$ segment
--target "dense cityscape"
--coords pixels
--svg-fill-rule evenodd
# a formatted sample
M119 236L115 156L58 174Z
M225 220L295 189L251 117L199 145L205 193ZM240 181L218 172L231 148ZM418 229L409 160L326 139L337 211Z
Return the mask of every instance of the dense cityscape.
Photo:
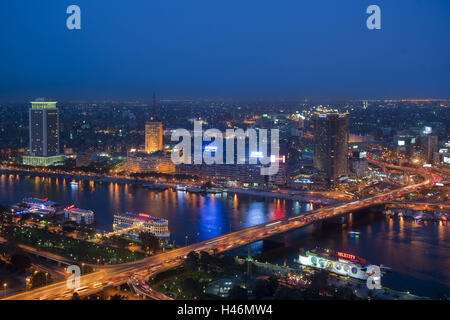
M0 81L0 280L1 300L175 300L184 302L176 314L208 317L213 310L188 303L215 301L246 301L245 309L225 309L234 314L272 314L272 305L281 300L424 301L446 301L450 294L449 218L450 214L450 103L447 78L443 75L429 94L423 94L394 80L368 94L358 86L361 78L340 95L334 90L343 90L336 80L322 95L299 92L296 99L288 89L295 63L286 61L289 70L274 94L253 75L259 98L242 97L240 90L252 90L252 86L231 90L224 82L200 81L201 75L182 74L177 85L194 86L205 86L205 95L187 94L176 86L169 90L163 80L142 81L138 68L160 70L158 63L137 65L135 71L114 69L120 77L134 73L127 84L116 82L114 72L93 70L86 84L46 83L42 80L12 79L15 86ZM86 32L80 27L79 6L73 5L68 8L67 32ZM445 69L449 64L448 51L435 56ZM114 59L126 59L125 44ZM373 24L369 32L381 31L374 17ZM214 85L230 93L214 94ZM112 95L94 93L101 87ZM137 50L135 59L139 60L144 53ZM336 61L346 58L336 53Z
M280 245L284 236L276 236L307 225L314 225L312 232L341 232L351 239L364 237L350 216L371 215L375 221L381 219L444 230L438 241L445 240L449 204L447 180L450 159L448 130L449 100L428 100L317 102L249 102L177 101L158 99L155 94L151 103L65 103L61 109L56 101L37 99L29 105L5 105L1 121L6 138L2 136L1 185L6 194L16 186L31 181L30 193L15 203L2 206L2 259L4 266L5 297L28 299L118 298L183 299L238 298L252 299L271 296L275 299L290 297L361 299L433 299L446 297L448 282L442 283L431 296L413 294L415 287L401 286L401 290L386 287L370 290L361 285L368 277L364 258L340 250L348 248L299 248L297 259L279 264L267 257L267 247ZM180 228L167 212L157 212L150 206L138 212L119 212L120 206L114 206L113 212L78 207L76 200L87 191L95 197L98 184L115 191L119 185L143 190L156 201L172 201L173 197L184 197L190 202L223 201L258 203L272 197L276 204L272 217L246 224L241 221L232 222L212 235L202 233L187 224ZM237 128L278 129L280 134L279 170L274 176L259 175L260 164L174 164L169 156L179 141L171 141L171 133L187 118L189 122L200 121L205 128L233 129ZM64 265L82 265L82 274L90 272L88 285L72 290L66 289ZM401 270L392 270L388 261L379 262L382 271L392 277ZM62 193L72 191L74 202L64 203ZM202 153L207 152L213 142L203 141ZM56 287L47 294L42 294L50 283ZM302 209L290 211L286 201ZM346 261L357 269L344 271ZM168 286L174 276L179 280ZM236 249L248 246L247 252ZM343 268L341 273L334 264ZM250 210L247 215L258 214Z

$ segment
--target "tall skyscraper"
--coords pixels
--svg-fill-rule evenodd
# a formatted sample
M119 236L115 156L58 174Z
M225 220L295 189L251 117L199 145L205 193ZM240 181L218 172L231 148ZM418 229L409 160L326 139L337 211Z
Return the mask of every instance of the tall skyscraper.
M23 157L23 164L35 166L45 166L62 164L64 161L64 155L59 154L60 147L59 144L59 111L56 106L57 102L53 101L47 101L43 99L37 99L31 102L32 107L29 110L29 134L30 144L29 155Z
M314 138L314 167L319 170L325 172L328 178L331 182L335 182L340 176L347 175L348 171L348 118L347 114L321 112L315 115L314 124L315 129Z
M423 135L425 136L421 136L419 141L420 143L420 149L423 159L428 163L433 163L433 161L434 153L438 151L438 137L433 135Z
M156 111L156 97L154 92L153 94L153 109L150 121L146 123L145 128L145 151L148 153L153 153L159 151L163 149L163 126L162 122L158 119Z

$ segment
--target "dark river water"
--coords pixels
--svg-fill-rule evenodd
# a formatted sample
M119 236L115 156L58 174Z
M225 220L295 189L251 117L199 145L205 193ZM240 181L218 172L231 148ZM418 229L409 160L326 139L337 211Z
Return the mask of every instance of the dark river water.
M98 229L112 230L113 214L124 212L145 213L168 219L172 238L177 244L184 245L186 241L190 243L215 237L225 233L308 211L314 209L312 204L287 200L232 194L204 195L170 191L154 192L136 185L109 183L80 182L77 188L72 187L69 180L61 178L26 177L17 175L0 174L0 204L5 205L21 201L25 197L48 198L61 204L74 205L80 208L94 210ZM307 227L273 239L252 244L252 253L270 262L292 264L301 249L310 249L318 246L342 251L358 255L375 264L383 264L392 268L393 272L382 278L383 285L400 290L408 290L415 294L436 297L436 293L440 291L450 296L450 227L441 223L433 223L421 224L406 220L392 219L378 213L365 211L349 215L346 227L335 225L316 225ZM353 238L347 233L351 230L360 232L359 238ZM231 253L246 254L246 248L242 248Z

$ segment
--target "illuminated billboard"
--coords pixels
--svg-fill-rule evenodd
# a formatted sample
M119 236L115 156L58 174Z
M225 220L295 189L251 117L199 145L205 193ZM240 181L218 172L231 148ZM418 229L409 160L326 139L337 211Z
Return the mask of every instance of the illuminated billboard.
M426 134L431 134L432 132L432 127L431 127L425 126L427 127L424 127L423 133Z
M405 141L403 140L398 140L398 146L405 146Z

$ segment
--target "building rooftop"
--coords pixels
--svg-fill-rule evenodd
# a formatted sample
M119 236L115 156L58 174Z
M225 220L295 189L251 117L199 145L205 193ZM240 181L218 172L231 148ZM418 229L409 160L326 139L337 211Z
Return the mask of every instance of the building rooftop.
M24 203L31 204L41 204L47 206L54 206L57 204L54 202L50 201L46 198L47 199L31 198L24 198L23 201Z
M169 221L168 220L160 218L153 217L147 214L143 213L135 214L127 212L126 213L116 214L115 217L120 217L138 220L141 221L152 221L158 223L166 223Z
M89 210L77 208L72 206L65 209L67 211L69 211L73 214L84 215L92 215L94 214L92 210Z

